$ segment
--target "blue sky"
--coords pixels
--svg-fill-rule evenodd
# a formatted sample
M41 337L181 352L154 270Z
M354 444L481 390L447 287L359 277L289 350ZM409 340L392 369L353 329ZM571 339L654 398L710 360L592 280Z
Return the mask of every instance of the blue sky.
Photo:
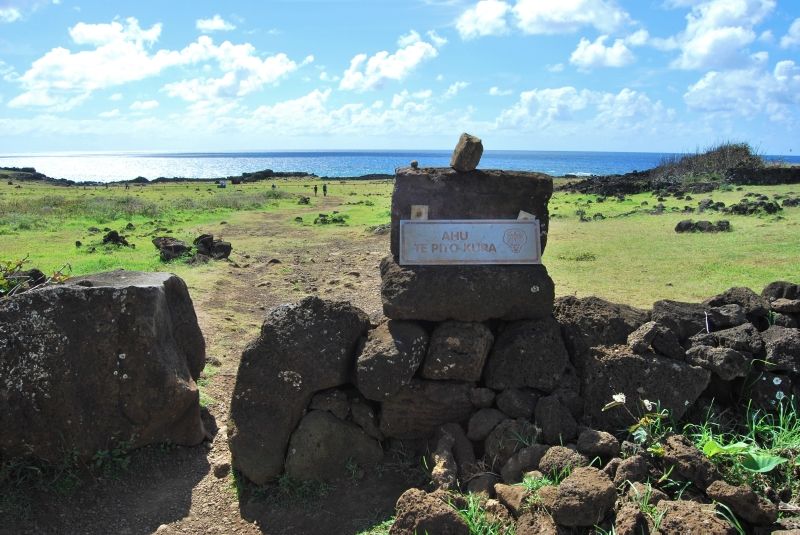
M118 2L75 0L0 0L0 153L72 151L166 150L211 151L301 149L450 149L462 130L481 136L487 149L665 151L695 150L723 140L748 141L766 154L800 153L800 2L793 0L344 0Z

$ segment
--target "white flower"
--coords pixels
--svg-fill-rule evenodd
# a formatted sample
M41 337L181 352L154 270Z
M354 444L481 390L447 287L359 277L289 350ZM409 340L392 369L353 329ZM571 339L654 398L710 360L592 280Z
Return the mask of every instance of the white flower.
M626 403L626 397L624 393L619 393L612 395L613 402L622 403L622 404Z
M780 377L775 377L773 380L773 384L777 386L778 384L779 386L782 382L782 381Z
M646 410L650 411L654 410L655 404L647 399L643 399L642 402Z
M780 391L777 391L775 395L775 398L780 401L781 400L785 397L785 396L784 392Z

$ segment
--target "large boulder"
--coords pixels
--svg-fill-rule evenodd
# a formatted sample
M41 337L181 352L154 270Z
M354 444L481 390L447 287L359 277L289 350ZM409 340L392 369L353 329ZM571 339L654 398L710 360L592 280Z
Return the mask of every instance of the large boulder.
M561 326L564 342L574 365L581 371L589 355L590 348L603 345L625 344L630 334L649 319L647 312L630 306L612 303L597 297L578 298L574 296L565 296L557 299L554 306L554 316Z
M456 320L468 322L480 322L492 319L513 320L542 318L551 314L554 296L554 285L544 265L508 265L496 266L474 265L418 266L401 266L389 255L382 260L380 268L382 280L381 289L384 314L389 318L396 319L435 321Z
M380 429L384 436L403 439L430 438L439 426L451 422L462 422L468 420L474 409L470 399L471 384L463 383L432 381L413 379L410 383L402 388L394 395L385 400L381 405Z
M483 324L479 323L451 322L440 323L434 330L431 336L427 355L420 371L420 375L426 379L472 381L480 380L484 364L494 339L491 330Z
M631 425L631 418L627 411L620 409L603 411L603 407L612 400L612 396L620 393L625 394L630 409L635 413L640 410L642 399L660 403L661 408L669 410L673 418L679 420L705 389L710 380L710 372L702 368L659 356L653 353L639 355L624 346L594 348L583 378L583 397L585 401L585 412L596 428L613 432Z
M553 191L553 180L550 176L538 173L515 171L487 170L461 172L447 168L400 168L396 172L391 210L391 253L395 258L399 258L399 221L411 219L411 210L413 205L427 205L430 219L445 220L485 219L517 220L520 210L532 214L539 220L541 231L541 251L545 250L549 221L548 203Z
M360 467L367 467L376 464L382 460L383 452L379 443L354 424L341 420L328 412L313 410L304 417L290 438L285 464L286 475L298 480L308 480L329 481L349 475L348 464L354 463Z
M127 442L134 447L167 441L183 445L197 445L206 435L200 416L199 395L196 381L204 366L205 344L185 283L173 274L115 271L71 279L62 285L41 287L0 301L0 444L0 456L12 457L29 455L50 461L60 461L65 451L73 452L83 459L90 459L97 451L107 449L115 440Z
M548 392L555 390L570 363L568 354L564 345L558 323L551 316L541 320L517 322L508 326L498 337L487 361L484 373L484 381L487 386L496 390L518 387L529 387Z
M259 337L248 345L242 355L232 399L228 432L233 465L255 484L261 484L279 475L283 469L286 450L290 435L299 422L314 393L347 383L351 371L354 352L359 340L367 331L369 320L364 312L346 302L332 302L309 296L297 304L279 306L271 311L263 325Z
M388 320L369 332L367 339L356 362L356 382L360 392L367 398L377 401L381 401L398 392L400 388L409 383L419 367L426 353L428 338L426 331L416 322Z

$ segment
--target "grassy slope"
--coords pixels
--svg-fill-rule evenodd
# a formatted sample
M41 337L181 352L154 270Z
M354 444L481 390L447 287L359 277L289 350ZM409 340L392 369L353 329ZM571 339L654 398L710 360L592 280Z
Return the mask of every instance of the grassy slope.
M544 260L554 279L558 294L598 295L616 301L645 307L662 298L697 301L737 284L759 289L772 280L796 278L800 270L800 208L787 208L775 216L731 216L713 213L687 215L669 212L670 207L696 206L699 200L708 196L731 205L749 191L770 195L799 190L796 186L774 186L698 195L691 201L666 200L667 213L656 216L645 213L658 202L649 194L634 195L619 203L615 198L597 204L595 196L556 193L551 202L551 231ZM390 182L329 182L330 193L343 201L338 211L347 216L347 225L314 226L313 215L304 215L303 224L292 221L302 209L295 198L269 199L272 184L265 182L219 189L212 186L178 184L125 188L119 186L91 189L69 188L23 183L21 189L0 184L0 260L17 259L29 254L30 264L49 273L69 263L74 274L119 268L173 271L190 279L213 267L189 267L181 263L162 264L150 241L155 227L171 228L175 237L188 240L205 231L225 238L224 220L230 225L247 224L252 210L271 210L286 214L286 223L303 227L308 240L357 239L370 226L389 222ZM676 234L673 229L679 219L730 219L734 232L718 234ZM137 248L105 248L99 245L104 233L90 234L85 230L91 226L121 230L131 221L137 229L123 232ZM278 191L311 196L312 210L316 202L311 189L313 181L278 180ZM589 217L599 212L607 219L580 223L576 210L584 210ZM82 248L75 248L75 240L83 241ZM636 210L640 212L626 216L620 215Z

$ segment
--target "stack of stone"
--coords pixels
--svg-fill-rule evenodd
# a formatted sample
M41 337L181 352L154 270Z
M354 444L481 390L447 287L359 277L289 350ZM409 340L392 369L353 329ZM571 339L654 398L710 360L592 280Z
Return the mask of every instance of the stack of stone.
M494 170L476 170L483 148L478 138L464 134L454 152L450 168L402 168L397 170L392 200L391 219L391 255L383 260L381 267L384 314L394 320L458 321L471 322L501 319L506 321L543 318L551 315L554 295L554 285L544 265L483 265L403 266L399 264L400 220L412 220L412 206L427 206L428 218L434 220L516 220L521 211L531 214L539 220L541 232L541 252L545 248L549 223L548 203L553 191L552 177L537 173Z

